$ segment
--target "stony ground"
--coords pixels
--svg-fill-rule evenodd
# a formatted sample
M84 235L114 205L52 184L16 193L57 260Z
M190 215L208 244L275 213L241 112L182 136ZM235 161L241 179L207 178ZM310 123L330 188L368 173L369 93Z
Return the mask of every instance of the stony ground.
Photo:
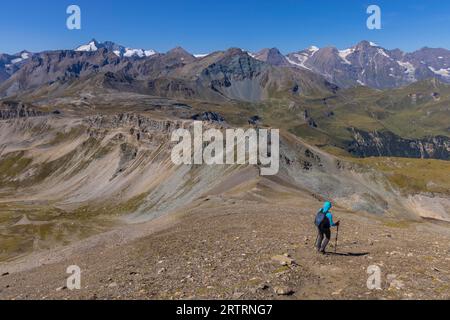
M318 254L312 247L316 236L312 220L321 202L306 194L296 195L277 194L269 195L265 191L256 189L239 195L213 196L196 201L189 209L175 214L175 219L160 228L151 228L151 224L136 226L143 236L129 241L117 241L111 233L111 239L82 250L76 250L59 261L16 273L12 265L1 265L0 298L5 299L423 299L450 299L450 234L448 225L428 222L416 223L390 220L336 209L335 214L342 222L339 234L337 254L331 245L327 255ZM81 289L71 291L65 287L67 278L66 267L75 264L81 267L82 273ZM372 265L380 266L381 273L381 290L367 289L367 268Z

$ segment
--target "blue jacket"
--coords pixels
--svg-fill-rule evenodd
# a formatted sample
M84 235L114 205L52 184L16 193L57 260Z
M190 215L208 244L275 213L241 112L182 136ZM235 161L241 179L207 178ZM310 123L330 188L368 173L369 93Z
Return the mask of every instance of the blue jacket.
M333 221L333 217L331 211L328 211L331 209L332 205L331 203L327 201L324 205L322 209L322 212L326 213L326 216L329 220L331 228L332 227L336 227L336 225Z

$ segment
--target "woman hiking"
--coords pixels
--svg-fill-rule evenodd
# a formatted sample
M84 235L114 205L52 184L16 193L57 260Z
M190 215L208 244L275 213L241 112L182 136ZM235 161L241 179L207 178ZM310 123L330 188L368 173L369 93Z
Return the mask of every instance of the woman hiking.
M327 201L317 214L315 220L315 224L318 229L318 234L316 244L317 251L318 251L324 254L326 253L325 250L330 240L331 236L331 232L330 228L339 226L340 222L338 220L335 224L333 221L333 216L330 210L332 206L331 202Z

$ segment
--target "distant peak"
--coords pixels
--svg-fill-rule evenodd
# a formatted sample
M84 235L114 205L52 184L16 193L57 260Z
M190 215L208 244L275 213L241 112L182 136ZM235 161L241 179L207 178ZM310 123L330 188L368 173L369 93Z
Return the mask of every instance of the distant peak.
M278 48L274 47L269 49L264 49L271 53L274 53L281 54L280 50Z
M263 61L276 66L289 66L290 64L286 58L279 50L280 49L273 47L275 48L267 48L260 51L253 57L257 59L258 60Z
M177 47L176 47L167 52L166 51L165 57L169 59L174 59L180 61L182 61L184 63L192 61L195 61L196 58L190 53L183 48L179 46Z
M19 57L24 60L25 60L32 56L32 53L30 51L26 50L24 50L20 51L21 52L15 54L15 56Z
M242 54L245 52L242 49L233 47L234 48L229 48L226 52L225 51L226 55L233 55Z
M178 46L168 51L167 54L172 54L183 55L187 55L191 56L191 54L183 48L180 46Z
M82 45L75 49L75 51L84 52L93 52L98 50L99 44L95 39L92 39L88 44Z
M378 47L379 47L379 45L373 42L365 40L364 40L360 42L356 45L356 47L361 48Z
M185 49L180 46L178 46L174 48L169 51L170 52L187 52Z
M314 54L320 50L320 48L314 45L313 45L309 47L305 50L303 51L306 51L309 56L313 56Z

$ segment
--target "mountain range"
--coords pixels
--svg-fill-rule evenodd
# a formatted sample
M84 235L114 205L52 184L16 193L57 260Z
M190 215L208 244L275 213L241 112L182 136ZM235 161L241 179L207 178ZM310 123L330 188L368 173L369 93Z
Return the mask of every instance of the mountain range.
M424 48L411 53L406 53L398 49L388 50L368 41L363 41L354 46L343 51L333 47L318 48L314 46L307 49L283 56L277 49L263 50L254 57L279 66L292 66L307 69L323 76L329 81L345 88L360 85L378 89L395 88L429 78L437 78L445 82L450 82L450 51L445 49ZM269 52L268 56L263 54Z
M319 48L314 46L300 51L284 55L276 48L264 49L257 53L252 53L236 48L215 52L205 55L194 55L181 48L176 48L164 53L158 53L154 50L129 48L107 41L103 43L93 40L72 50L60 50L32 53L25 51L12 55L0 54L0 97L19 95L48 86L50 92L61 92L61 88L74 85L77 80L85 82L89 79L104 87L152 95L221 100L234 99L246 101L261 101L278 92L289 92L293 94L310 94L320 92L332 92L342 88L365 86L376 89L388 89L400 87L429 78L435 78L445 83L450 83L450 50L436 48L423 48L410 54L397 49L389 50L367 41L363 41L350 48L342 50L332 47Z
M306 69L292 68L281 69L268 63L253 58L246 52L237 48L232 48L225 51L218 51L203 57L196 57L178 46L164 54L156 53L151 50L127 49L109 42L100 44L94 40L74 50L47 51L30 55L14 72L4 72L4 79L0 84L0 97L9 97L18 95L35 94L40 90L45 90L47 96L64 95L65 88L83 87L89 80L98 90L109 89L140 93L155 96L218 101L228 100L259 101L268 97L272 91L291 91L296 94L333 90L334 86L321 76ZM140 52L144 54L131 54L131 52Z

